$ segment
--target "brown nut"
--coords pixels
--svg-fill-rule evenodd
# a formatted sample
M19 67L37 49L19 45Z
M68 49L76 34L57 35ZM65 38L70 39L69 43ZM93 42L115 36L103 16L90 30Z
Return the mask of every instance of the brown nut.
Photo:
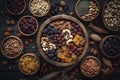
M60 13L63 9L62 7L59 7L59 8Z
M66 4L66 2L64 1L60 1L60 5L62 6L65 6Z
M7 28L7 30L5 31L11 32L14 30L11 28Z
M4 35L6 36L8 36L12 33L8 32L5 32Z
M22 34L21 33L17 33L16 36L18 37L22 37Z
M2 60L1 65L7 65L9 63L7 61L3 61Z
M9 24L7 25L11 24L10 20L6 20L6 24Z
M89 44L91 45L95 45L95 41L90 41Z
M15 24L15 20L11 20L10 23L10 24L14 25L12 24Z
M74 13L73 12L69 12L69 14L71 17Z

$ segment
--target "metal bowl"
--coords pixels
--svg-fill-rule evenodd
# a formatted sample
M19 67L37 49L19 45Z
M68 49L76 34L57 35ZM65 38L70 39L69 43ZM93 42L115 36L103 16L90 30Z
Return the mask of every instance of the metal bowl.
M56 15L58 16L54 16L46 20L41 26L38 32L37 39L37 45L40 53L43 58L50 63L56 66L60 66L63 67L73 65L79 62L84 56L85 55L88 48L88 35L84 25L79 21L73 17L66 15ZM85 40L86 41L84 47L83 53L79 56L78 57L77 59L73 61L68 63L58 62L54 61L46 56L43 50L41 45L40 44L41 42L42 32L47 25L51 22L55 21L56 20L60 20L61 19L65 20L63 19L68 20L69 20L74 22L79 25L82 30L84 34Z

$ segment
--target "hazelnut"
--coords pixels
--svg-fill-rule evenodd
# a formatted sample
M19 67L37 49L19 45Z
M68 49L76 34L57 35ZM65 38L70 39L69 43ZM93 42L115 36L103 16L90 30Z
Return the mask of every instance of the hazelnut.
M9 24L7 25L11 24L10 20L6 20L6 24Z
M65 6L66 4L66 2L64 1L60 1L60 5L62 6Z
M3 65L7 65L9 63L6 61L2 61L1 64Z
M95 45L95 41L90 41L89 45L90 44L91 45Z
M18 37L22 37L22 34L21 33L17 33L16 36Z
M15 24L15 20L11 20L10 22L11 24Z
M4 35L6 36L8 36L12 33L8 32L5 32Z
M73 12L69 12L69 14L71 17L74 13Z
M25 45L28 45L29 43L26 39L25 41Z
M62 7L59 7L59 11L61 12L63 10Z
M11 32L14 30L11 28L7 28L7 30L5 31Z

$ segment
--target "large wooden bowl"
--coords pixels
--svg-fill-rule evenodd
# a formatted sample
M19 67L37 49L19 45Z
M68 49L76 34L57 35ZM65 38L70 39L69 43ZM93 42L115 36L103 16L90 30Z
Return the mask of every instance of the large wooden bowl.
M60 66L63 67L73 65L79 62L84 56L85 55L88 48L88 35L84 25L79 21L73 17L66 15L56 15L58 16L54 16L46 20L41 26L38 32L37 39L37 45L40 53L43 58L50 63L56 66ZM51 22L56 20L60 20L58 19L63 19L72 21L79 25L82 30L84 34L85 40L86 41L84 47L83 53L79 56L78 57L77 59L69 63L57 62L52 60L46 56L44 52L40 43L41 43L41 40L42 32L47 25Z

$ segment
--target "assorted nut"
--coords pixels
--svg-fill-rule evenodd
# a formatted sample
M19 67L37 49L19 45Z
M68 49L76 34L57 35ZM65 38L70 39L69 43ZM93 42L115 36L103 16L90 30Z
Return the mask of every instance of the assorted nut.
M18 29L20 32L22 34L26 36L30 36L35 34L38 28L38 23L36 19L34 17L30 16L25 16L21 18L18 23Z
M39 17L40 15L40 17L46 15L48 12L50 7L49 4L48 0L31 0L29 4L29 7L32 14Z
M10 58L10 59L18 57L21 53L23 49L23 45L20 39L16 37L12 36L14 37L10 36L6 38L3 40L3 41L1 50L3 54L4 55L8 58Z
M10 13L14 15L19 15L20 14L25 10L26 4L25 0L7 0L7 8Z
M99 12L99 6L96 0L79 0L76 6L76 10L77 14L81 19L86 21L90 21L94 19L98 16Z
M100 47L103 54L104 52L104 55L110 58L114 58L120 55L120 38L116 36L112 35L108 35L110 36L106 36L102 41L100 44Z
M103 19L106 26L109 30L114 31L120 31L120 15L119 17L120 13L120 5L119 7L120 4L118 0L112 0L110 1L105 3L104 9L103 12Z
M19 64L19 68L21 71L22 72L27 75L32 75L36 73L39 69L40 64L39 61L39 60L35 54L31 53L28 53L24 55L20 58L19 62L18 66Z
M82 61L82 62L80 67L81 71L85 76L89 77L93 77L99 74L101 68L101 64L99 62L97 58L93 57L89 57L85 59Z
M82 54L84 47L83 49L85 42L84 35L79 25L71 21L67 20L57 20L55 21L54 21L48 24L44 29L42 33L41 42L42 48L46 55L51 59L58 62L68 63L74 61L76 58Z

